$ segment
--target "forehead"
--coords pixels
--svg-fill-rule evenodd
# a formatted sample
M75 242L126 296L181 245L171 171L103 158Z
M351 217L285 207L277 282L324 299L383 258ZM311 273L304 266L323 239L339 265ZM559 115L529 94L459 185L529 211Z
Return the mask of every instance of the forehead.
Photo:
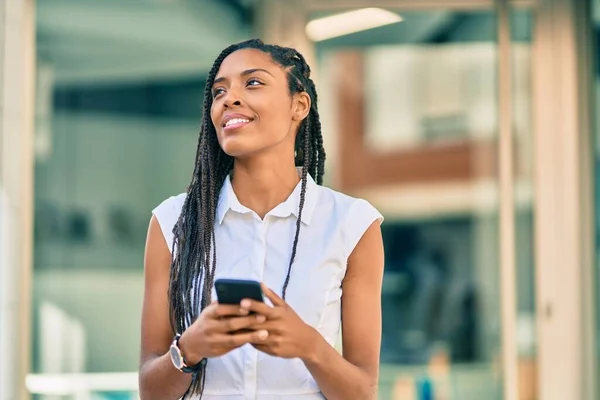
M234 52L229 55L223 60L217 73L216 78L223 77L230 77L239 75L246 70L258 68L265 69L267 70L277 77L277 72L283 72L280 66L273 61L270 55L262 51L255 49L242 49Z

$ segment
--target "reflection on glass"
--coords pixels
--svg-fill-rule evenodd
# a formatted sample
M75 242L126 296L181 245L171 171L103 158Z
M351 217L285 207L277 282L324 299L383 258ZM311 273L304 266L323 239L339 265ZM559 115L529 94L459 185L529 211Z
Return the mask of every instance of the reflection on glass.
M343 191L369 199L385 214L386 271L384 280L380 399L501 399L499 287L498 282L498 200L496 170L497 108L496 14L488 11L466 12L432 10L425 12L401 12L402 22L317 42L320 106L329 158L330 184ZM245 38L250 30L250 15L240 2L208 1L195 7L190 1L161 4L128 5L38 1L38 90L36 148L36 199L33 368L35 373L119 373L106 379L122 388L109 392L101 387L103 375L93 377L90 385L99 385L91 398L116 399L135 398L135 381L129 373L137 370L143 246L151 208L169 195L184 190L194 153L204 78L216 54L228 44ZM517 160L517 251L521 357L525 360L536 351L532 335L533 305L531 202L529 99L529 36L532 16L515 12L515 86L515 125ZM28 385L39 398L75 398L55 392L42 380L31 380ZM65 386L72 389L82 382L66 379Z
M247 38L251 28L248 7L233 2L211 1L201 2L84 2L42 1L37 3L37 71L35 203L35 258L33 304L33 375L28 378L27 386L39 399L136 399L140 316L143 287L143 252L150 210L168 196L185 190L195 152L205 77L216 55L227 45ZM91 393L77 390L88 386ZM48 381L45 374L56 374Z
M534 250L534 237L533 226L534 222L533 201L533 173L532 144L533 136L531 123L531 43L533 28L533 13L532 9L513 8L511 18L513 84L512 88L514 149L515 199L516 280L517 290L517 335L519 383L519 399L524 400L537 399L537 351L535 301Z
M486 83L493 82L495 75L496 49L485 42L449 42L439 46L412 44L380 46L367 50L365 63L367 94L366 92L367 116L366 135L367 143L373 151L388 151L456 141L460 142L493 137L496 126L496 105L494 95L496 88Z
M457 13L443 11L401 12L402 22L317 43L320 83L326 97L320 106L325 131L336 150L333 162L337 171L333 184L341 190L368 198L386 215L383 232L386 253L383 292L383 331L381 355L380 399L501 399L499 259L497 173L496 168L497 108L497 54L495 13L487 11Z

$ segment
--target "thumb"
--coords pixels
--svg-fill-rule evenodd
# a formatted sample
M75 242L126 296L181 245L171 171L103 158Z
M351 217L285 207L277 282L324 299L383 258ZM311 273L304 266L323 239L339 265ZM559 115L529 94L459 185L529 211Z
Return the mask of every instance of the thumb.
M267 298L271 301L274 306L285 306L287 305L285 301L277 294L272 290L265 285L266 284L261 284L263 291Z

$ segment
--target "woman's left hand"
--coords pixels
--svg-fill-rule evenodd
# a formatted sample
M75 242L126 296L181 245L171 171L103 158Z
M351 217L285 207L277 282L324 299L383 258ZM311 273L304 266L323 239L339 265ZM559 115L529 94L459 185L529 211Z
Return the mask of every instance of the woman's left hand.
M267 317L267 321L261 324L254 325L252 329L268 331L268 338L252 343L255 348L270 355L285 358L293 358L310 359L313 355L319 334L314 328L304 322L292 308L279 296L263 284L262 286L264 295L272 302L273 308L264 303L248 299L243 299L240 307Z

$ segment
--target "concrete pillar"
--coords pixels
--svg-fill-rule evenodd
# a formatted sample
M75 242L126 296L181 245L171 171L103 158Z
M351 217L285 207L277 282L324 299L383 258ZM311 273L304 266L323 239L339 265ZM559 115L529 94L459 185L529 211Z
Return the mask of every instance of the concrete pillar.
M33 196L33 141L34 119L35 21L34 0L0 0L0 399L7 400L25 399L29 397L25 388L25 378L30 366L30 288L33 248L32 244Z
M594 299L594 245L593 162L592 155L593 131L590 123L593 81L592 63L594 47L591 42L591 17L588 8L591 2L572 0L542 0L537 3L533 50L534 64L532 72L533 81L535 174L536 297L538 340L538 374L539 398L545 400L574 399L597 399L598 393L594 393L598 380L595 352L594 327L594 308L599 306Z
M339 173L341 169L337 167L338 120L338 110L339 100L336 96L338 92L336 79L323 80L319 79L322 74L325 78L334 69L337 61L335 50L320 55L321 59L317 61L316 45L306 34L305 28L310 18L311 9L308 1L300 0L260 0L256 3L254 35L267 43L296 48L305 58L311 69L311 78L315 83L319 99L319 110L325 147L327 152L326 165L326 173L324 179L326 185L336 187L340 180Z
M314 45L312 41L306 35L305 28L309 15L308 5L306 1L298 0L288 0L284 1L276 0L261 0L257 2L255 32L258 37L267 43L296 48L304 56L316 75L316 69Z

